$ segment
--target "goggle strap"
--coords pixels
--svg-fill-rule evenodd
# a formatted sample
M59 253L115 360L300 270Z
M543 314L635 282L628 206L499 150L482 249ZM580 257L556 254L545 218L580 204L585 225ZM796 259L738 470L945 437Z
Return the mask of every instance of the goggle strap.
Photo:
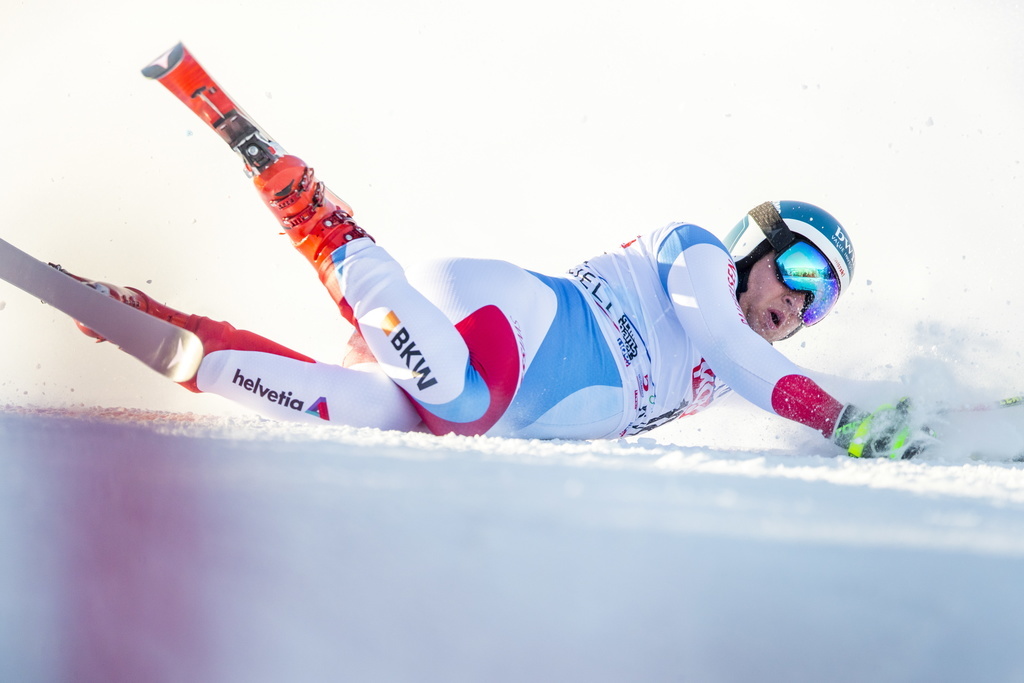
M749 214L760 228L776 253L780 254L798 240L797 238L787 225L772 202L768 201L761 204L752 209Z

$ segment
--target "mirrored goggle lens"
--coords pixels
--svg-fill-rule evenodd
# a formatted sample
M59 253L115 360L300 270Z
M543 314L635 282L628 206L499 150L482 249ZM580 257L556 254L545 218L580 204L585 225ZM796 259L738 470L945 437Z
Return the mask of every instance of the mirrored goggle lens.
M779 274L784 284L794 290L810 293L809 301L804 307L802 318L805 325L812 325L818 322L828 314L837 302L840 291L840 283L827 259L814 247L808 243L797 242L775 258Z

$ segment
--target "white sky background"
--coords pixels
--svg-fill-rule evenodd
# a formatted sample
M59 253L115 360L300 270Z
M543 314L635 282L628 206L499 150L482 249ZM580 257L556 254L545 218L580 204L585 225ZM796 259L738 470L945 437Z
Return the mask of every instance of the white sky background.
M806 367L844 376L927 380L937 373L996 396L1024 389L1021 267L1024 57L1019 46L1024 10L1015 2L871 2L845 6L816 2L516 2L313 2L269 3L20 2L7 0L0 9L0 128L4 135L1 238L80 274L137 287L184 310L227 320L329 362L338 360L347 331L304 259L292 253L226 145L162 87L141 77L140 68L179 40L278 142L313 165L333 190L355 207L358 220L403 262L445 254L503 258L550 274L672 220L690 220L723 235L749 207L770 198L804 199L828 208L849 228L859 254L854 286L835 317L779 348ZM0 405L84 404L226 413L234 409L220 398L192 396L107 345L93 345L63 316L0 282Z

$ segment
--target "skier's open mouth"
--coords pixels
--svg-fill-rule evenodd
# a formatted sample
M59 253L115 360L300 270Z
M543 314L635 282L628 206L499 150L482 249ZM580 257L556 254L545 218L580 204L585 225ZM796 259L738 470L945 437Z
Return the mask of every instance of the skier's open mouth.
M780 317L777 312L771 311L770 314L771 321L774 327L778 327L780 323Z

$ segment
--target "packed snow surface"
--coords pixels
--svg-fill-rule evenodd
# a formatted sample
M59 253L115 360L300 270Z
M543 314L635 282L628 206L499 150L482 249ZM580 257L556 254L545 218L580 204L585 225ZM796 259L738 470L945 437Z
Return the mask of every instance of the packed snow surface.
M1015 462L886 462L804 456L782 451L729 451L639 441L551 442L396 433L135 411L8 411L0 415L0 543L5 550L0 565L0 656L10 680L436 681L623 680L723 681L1020 680L1023 596L1017 589L1024 550L1024 471Z
M264 422L214 397L186 393L109 346L87 341L64 316L0 281L0 681L1024 681L1024 463L1024 407L940 415L935 407L987 402L1024 391L1022 296L1024 113L1023 5L1013 2L666 0L525 0L515 3L392 0L217 3L7 2L0 25L2 239L79 274L141 289L183 310L230 321L325 362L338 362L348 332L306 263L292 251L223 142L139 68L181 39L247 111L356 209L356 218L403 263L450 255L505 259L551 275L672 220L692 221L723 236L748 209L768 199L810 200L840 217L858 249L853 285L828 320L776 346L843 399L870 407L909 394L922 406L943 443L913 462L857 461L840 456L816 434L764 414L737 398L640 438L596 443L437 437Z
M483 681L1017 680L1024 674L1017 644L1024 635L1024 592L1017 590L1024 551L1024 469L1012 462L861 461L772 450L731 451L660 444L650 439L586 443L433 436L273 423L262 420L129 411L8 411L0 414L0 545L0 649L6 680Z

